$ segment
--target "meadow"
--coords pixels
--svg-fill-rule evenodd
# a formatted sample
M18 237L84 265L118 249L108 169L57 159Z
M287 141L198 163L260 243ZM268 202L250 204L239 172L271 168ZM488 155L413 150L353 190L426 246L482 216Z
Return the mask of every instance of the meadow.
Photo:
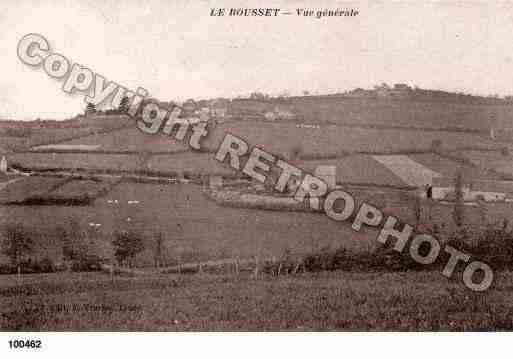
M52 153L32 152L10 153L6 157L10 164L16 166L29 170L56 170L60 169L75 170L105 171L109 172L124 171L136 171L144 169L143 163L140 157L135 155L119 154L99 154L77 153Z
M61 144L72 145L99 145L98 151L111 152L152 152L173 153L187 151L188 147L180 142L162 134L150 135L144 133L135 127L130 127L104 134L97 134L64 142Z
M299 161L295 164L300 168L313 173L318 165L325 165L336 166L337 183L343 183L367 185L385 186L394 187L408 187L408 185L386 167L372 158L372 156L358 154L335 159L324 159L305 161Z
M0 149L16 151L20 151L27 150L34 146L52 144L91 135L97 133L106 133L115 130L120 129L133 124L126 116L118 116L120 115L108 116L97 115L87 117L81 116L65 121L0 121Z
M479 148L491 149L501 147L487 138L487 134L444 131L428 131L405 129L379 129L350 127L338 125L324 125L314 129L301 127L295 122L282 122L248 121L239 120L222 123L210 128L207 136L200 141L203 151L216 152L228 132L247 141L252 146L258 146L276 154L287 155L295 148L300 148L302 157L311 158L339 157L348 153L403 153L428 151L432 149L433 141L441 141L443 148L449 150ZM167 136L161 134L149 135L135 128L126 128L108 133L87 136L59 143L63 145L99 145L97 152L106 153L124 153L128 154L139 153L173 154L187 151L187 145Z
M298 331L321 330L467 331L513 330L513 305L509 299L512 288L513 273L507 272L498 273L494 286L485 293L472 293L461 284L461 278L448 279L438 272L364 273L336 271L274 277L262 274L257 280L246 273L217 275L204 274L188 275L164 275L148 277L116 278L113 283L108 275L93 273L26 275L18 283L14 276L0 276L0 327L4 330L107 330L177 331L200 330L283 330Z
M143 236L147 250L140 254L137 263L142 266L147 265L153 266L153 260L156 235L162 234L165 241L164 249L166 260L171 265L181 262L199 261L229 258L278 257L288 250L295 254L300 255L328 246L344 245L351 249L370 250L376 246L374 239L377 233L369 231L354 233L347 224L337 223L320 214L300 213L281 213L277 217L276 212L222 207L206 199L199 186L190 184L163 185L128 183L121 182L89 206L1 206L0 211L9 215L1 218L1 225L18 218L23 218L23 224L31 231L35 232L37 247L35 254L39 259L47 256L60 262L62 248L59 227L68 227L71 221L77 221L82 228L90 228L101 243L109 244L117 230L128 229L135 230ZM90 227L90 223L98 223L98 227Z
M348 153L403 153L428 151L432 149L433 141L440 140L444 148L451 149L473 148L477 146L487 148L497 146L491 141L487 140L486 136L481 134L441 131L428 131L360 128L331 125L322 126L318 129L304 128L297 127L295 123L275 123L252 121L234 121L218 125L206 139L203 143L205 147L216 151L227 133L235 135L247 141L252 146L258 146L272 153L289 155L292 149L299 146L302 155L309 157L322 158L338 156Z
M456 151L455 154L456 155L466 159L471 163L478 167L493 171L499 174L505 175L511 178L513 175L513 156L508 153L501 153L497 151Z
M226 177L234 177L237 172L226 164L216 161L214 153L185 152L170 154L151 153L143 154L69 153L58 152L54 153L25 152L6 155L9 162L21 168L45 171L60 170L92 172L96 171L114 174L136 172L171 177L219 175ZM316 167L320 165L329 165L336 166L337 174L337 182L342 183L392 187L399 188L409 188L410 184L370 155L364 154L349 154L335 158L300 160L292 161L296 166L306 171L314 172ZM433 153L413 153L406 155L412 160L444 176L453 177L460 171L466 178L499 179L500 175L473 162L464 163ZM499 156L497 160L507 161Z
M327 247L335 248L342 247L355 252L372 252L380 246L376 240L378 229L366 228L359 232L352 231L349 222L336 222L321 213L295 212L281 212L221 206L206 198L199 185L189 184L150 184L121 182L111 187L88 205L75 206L49 205L0 206L0 226L23 217L23 224L34 237L36 248L34 255L36 259L49 258L58 264L62 260L62 230L68 230L73 222L88 231L88 235L98 243L104 256L108 258L111 254L111 242L118 230L131 230L140 234L146 249L136 257L135 265L153 267L157 237L163 236L163 253L166 265L174 265L180 263L236 258L247 259L256 258L279 258L285 253L300 257ZM402 223L415 224L414 205L411 192L384 188L370 190L364 187L351 186L346 189L355 196L357 208L364 200L383 210L385 214L398 216ZM513 203L488 204L484 211L470 206L465 208L466 223L475 226L484 222L497 223L513 214ZM454 228L451 216L454 206L443 204L432 205L424 208L422 221L430 227L435 223L443 225L447 233ZM73 181L61 187L75 186ZM0 257L0 262L6 262L8 258ZM432 215L427 218L427 208Z
M513 120L511 109L511 104L473 104L450 101L431 101L376 99L307 96L279 99L271 101L240 100L232 102L231 106L235 111L248 110L259 112L272 110L277 106L293 110L304 122L341 124L363 126L406 128L433 129L447 129L467 131L488 132L491 126L505 126Z
M255 280L248 272L192 275L157 274L131 278L120 276L114 279L99 272L28 274L19 279L10 275L0 275L0 329L30 330L418 330L511 330L513 309L509 300L512 273L498 271L495 285L484 294L475 295L463 286L460 278L447 279L438 271L355 271L351 270L276 276L262 274ZM21 221L35 243L33 257L59 263L63 260L63 232L75 225L85 230L88 241L96 243L95 253L106 258L112 258L112 240L119 230L133 230L142 237L145 249L136 256L135 265L148 271L154 267L158 237L163 238L163 265L229 259L282 258L285 254L297 258L328 248L345 248L353 253L373 253L379 247L376 229L365 228L360 232L353 231L349 224L332 221L323 214L258 210L220 206L206 198L200 186L195 184L153 184L122 181L117 183L28 176L0 191L0 199L15 199L52 194L54 198L80 198L87 194L93 200L87 205L0 205L0 226ZM270 152L290 157L295 150L298 154L294 164L309 171L321 164L336 165L339 182L344 182L359 204L364 200L407 223L415 223L412 197L405 184L396 174L372 158L369 154L406 154L415 161L446 176L462 171L466 177L497 178L488 169L507 168L509 158L487 157L470 149L500 150L505 146L488 140L489 118L499 121L509 116L507 106L386 101L350 100L338 101L302 98L283 101L300 111L304 123L321 123L318 128L299 127L297 122L232 121L218 124L203 142L205 151L214 152L228 132ZM233 171L215 160L213 153L192 153L182 144L163 135L150 136L113 119L108 126L87 118L85 123L74 129L50 128L32 129L29 134L0 131L0 148L24 150L7 155L9 163L25 168L49 171L60 169L97 172L153 173L184 177L186 173L233 175ZM499 222L513 213L513 203L485 204L481 209L466 206L464 226ZM440 225L441 239L446 240L454 228L451 217L453 205L435 204L423 215L419 229ZM33 145L52 144L91 146L86 153L76 151L29 151ZM440 153L471 154L469 163L431 152L435 143ZM0 263L7 263L7 258L0 255ZM373 190L361 185L379 185Z
M7 204L21 203L30 198L40 197L64 184L69 179L46 177L23 177L25 178L20 178L0 190L0 203Z

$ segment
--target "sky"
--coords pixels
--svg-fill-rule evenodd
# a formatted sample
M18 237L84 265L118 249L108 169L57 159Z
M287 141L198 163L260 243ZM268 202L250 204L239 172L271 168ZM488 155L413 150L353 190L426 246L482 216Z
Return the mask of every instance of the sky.
M272 94L289 93L334 93L359 87L368 88L381 83L406 83L424 88L458 91L475 94L513 94L513 4L482 2L407 2L263 1L244 1L74 0L1 0L0 5L0 51L3 70L0 86L0 118L24 120L39 118L46 119L65 119L84 111L84 94L67 95L62 90L62 81L50 78L42 68L34 69L21 62L17 56L17 44L27 33L39 33L49 40L51 49L119 84L132 89L143 87L154 97L163 101L221 97L233 97L257 91ZM210 17L211 8L242 8L279 8L293 13L276 17ZM296 9L359 9L359 16L322 18L295 16Z

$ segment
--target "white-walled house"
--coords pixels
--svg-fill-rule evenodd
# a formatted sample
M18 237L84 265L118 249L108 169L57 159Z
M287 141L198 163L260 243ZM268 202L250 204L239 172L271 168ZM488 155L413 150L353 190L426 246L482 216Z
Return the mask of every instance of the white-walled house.
M513 128L492 128L494 127L490 128L490 138L493 140L505 142L509 142L513 140Z
M7 160L6 160L5 156L1 156L3 157L0 160L0 172L5 173L7 172L7 168L8 168L7 164Z

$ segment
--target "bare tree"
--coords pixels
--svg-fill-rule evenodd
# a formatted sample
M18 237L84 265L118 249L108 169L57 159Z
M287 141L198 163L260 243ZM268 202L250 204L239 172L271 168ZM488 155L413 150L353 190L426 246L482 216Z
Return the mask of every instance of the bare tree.
M155 239L155 265L157 268L162 266L163 260L163 248L164 238L163 234L159 232L156 236Z
M455 179L455 200L453 212L453 217L455 224L459 227L463 224L464 212L463 214L464 209L463 202L464 202L463 183L463 176L460 170L458 172Z
M289 157L288 159L291 161L298 161L301 157L303 150L301 144L297 143L299 144L295 144L290 150L288 155Z
M413 202L413 209L416 222L417 226L421 221L422 213L422 204L421 199L419 195L414 195Z
M133 260L137 254L141 252L144 248L142 236L135 232L130 230L130 231L123 230L119 231L115 234L115 238L112 243L114 246L114 255L117 261L121 264L125 263L132 267L133 263Z
M60 227L58 228L58 232L62 242L62 251L63 259L69 264L73 261L80 260L87 255L87 247L85 242L86 238L86 234L84 230L79 223L74 217L68 220L68 225L66 228Z
M141 176L146 175L149 169L148 163L151 158L151 153L148 151L143 149L136 152L136 164L137 168L140 173Z

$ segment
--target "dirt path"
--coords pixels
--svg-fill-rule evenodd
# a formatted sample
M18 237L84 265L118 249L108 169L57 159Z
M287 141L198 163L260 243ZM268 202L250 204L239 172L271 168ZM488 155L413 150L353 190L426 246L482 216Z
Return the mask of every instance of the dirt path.
M18 181L23 179L25 177L18 177L20 178L16 178L5 182L0 183L0 191L1 191L10 184Z

